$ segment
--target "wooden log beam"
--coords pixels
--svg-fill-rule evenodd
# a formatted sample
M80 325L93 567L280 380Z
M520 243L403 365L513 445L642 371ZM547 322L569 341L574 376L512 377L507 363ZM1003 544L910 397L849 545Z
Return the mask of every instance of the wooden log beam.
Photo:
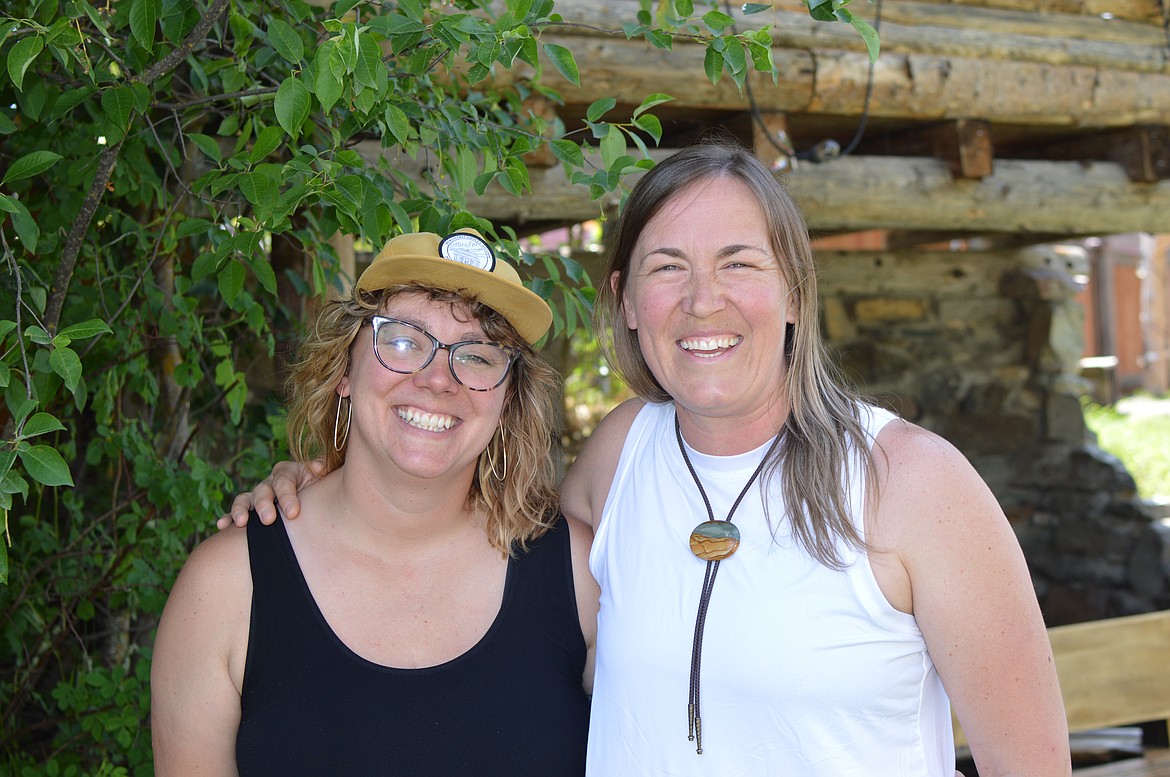
M1164 124L1170 116L1170 73L1147 73L1078 66L909 54L882 55L876 64L869 111L872 117L913 120L977 118L996 123L1011 123L1058 127L1116 127L1134 124ZM571 47L582 72L579 89L548 79L567 103L583 107L602 97L613 97L626 106L636 106L646 94L665 91L677 99L669 107L732 111L743 109L747 100L728 79L713 86L703 73L704 46L679 42L667 53L641 41L612 37L579 37L545 34L542 41ZM811 51L778 49L773 52L779 73L777 84L763 74L751 74L753 99L762 111L859 115L863 109L870 62L864 53L837 49Z
M1053 145L1047 149L1049 159L1092 159L1113 161L1121 165L1132 181L1153 182L1170 178L1170 126L1136 126L1074 141L1069 141Z
M992 130L988 122L974 119L957 119L950 121L923 125L882 139L883 152L898 156L928 156L947 161L955 178L984 178L993 172L994 150L992 139Z
M1132 183L1118 163L1042 162L998 159L993 174L980 180L954 179L945 161L912 157L847 157L817 165L802 163L784 178L815 233L881 229L940 232L954 231L1074 236L1131 232L1165 232L1170 205L1170 182ZM618 206L617 194L592 202L585 187L570 185L560 166L541 171L532 171L533 194L518 199L493 186L482 197L469 197L468 209L490 220L518 225L564 224L594 219ZM655 151L652 156L664 158L670 151Z
M953 3L907 2L903 0L883 0L880 32L883 52L894 54L919 54L987 60L1026 61L1056 65L1075 65L1154 73L1165 72L1169 58L1160 15L1149 18L1143 11L1140 22L1102 16L1103 11L1094 14L1041 12L1029 7L1015 9L989 8ZM738 4L730 10L742 30L771 24L774 44L781 49L831 49L864 50L860 38L848 24L816 22L797 1L775 2L773 11L745 16ZM601 30L621 31L622 25L635 19L639 6L638 0L557 0L557 10L565 20L580 25L564 31L570 35L599 35ZM854 3L850 10L874 23L877 7L871 3Z

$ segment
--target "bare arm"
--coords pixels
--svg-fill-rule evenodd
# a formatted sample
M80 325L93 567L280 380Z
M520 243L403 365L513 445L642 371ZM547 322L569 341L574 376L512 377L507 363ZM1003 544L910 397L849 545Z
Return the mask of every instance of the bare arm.
M583 685L587 693L592 694L595 656L595 648L600 590L588 567L588 559L593 537L593 533L590 527L582 521L568 517L567 522L570 534L572 573L580 623L587 650L586 664L583 676Z
M971 747L980 774L989 777L1065 777L1071 773L1067 726L1052 653L1027 566L1013 531L991 491L959 451L939 437L911 424L890 424L878 437L886 471L876 523L876 544L893 546L908 584L902 591L902 605L914 614ZM898 586L884 589L898 607Z
M587 439L581 451L564 477L560 486L561 506L565 515L583 521L594 531L598 524L615 472L625 438L636 415L643 405L642 400L635 399L624 402L605 416Z
M277 463L269 477L257 485L253 491L241 493L234 498L230 512L217 519L217 527L223 529L233 525L241 527L246 525L250 510L255 509L264 525L270 525L277 518L276 502L279 501L284 516L290 521L299 515L300 506L298 492L326 474L323 460L314 460L306 463L283 461Z
M212 536L191 554L170 594L157 633L153 655L151 681L151 722L156 774L162 777L193 774L236 777L235 742L240 719L240 692L247 641L251 591L246 542L241 530L236 529Z

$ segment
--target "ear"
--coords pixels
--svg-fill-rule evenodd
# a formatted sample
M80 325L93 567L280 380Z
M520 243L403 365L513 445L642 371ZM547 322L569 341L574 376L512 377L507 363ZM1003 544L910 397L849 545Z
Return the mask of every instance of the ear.
M634 331L638 328L635 309L628 297L628 285L625 293L621 293L619 300L627 328ZM615 297L619 296L620 271L615 271L610 275L610 279L611 290Z
M350 382L348 374L346 374L341 379L336 389L337 394L341 397L349 397L351 392Z

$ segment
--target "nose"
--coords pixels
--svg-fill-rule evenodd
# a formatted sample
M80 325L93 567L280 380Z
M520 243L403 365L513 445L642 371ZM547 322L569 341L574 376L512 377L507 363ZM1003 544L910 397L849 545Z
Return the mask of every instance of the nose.
M435 392L454 391L459 385L455 379L450 367L449 358L449 350L442 346L435 351L430 362L423 368L413 374L413 378L417 385L424 386Z
M702 318L708 317L722 309L725 303L724 291L715 272L711 270L695 268L691 271L685 304L687 312L695 317Z

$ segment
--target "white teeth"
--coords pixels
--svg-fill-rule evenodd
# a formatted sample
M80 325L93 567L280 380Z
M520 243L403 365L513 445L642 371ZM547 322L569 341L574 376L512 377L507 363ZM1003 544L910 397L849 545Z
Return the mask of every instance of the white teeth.
M680 346L685 350L690 351L710 351L730 348L742 341L742 337L724 336L716 337L687 339L679 341Z
M456 421L454 417L433 414L410 408L397 409L398 416L414 427L433 432L444 431L452 427Z

